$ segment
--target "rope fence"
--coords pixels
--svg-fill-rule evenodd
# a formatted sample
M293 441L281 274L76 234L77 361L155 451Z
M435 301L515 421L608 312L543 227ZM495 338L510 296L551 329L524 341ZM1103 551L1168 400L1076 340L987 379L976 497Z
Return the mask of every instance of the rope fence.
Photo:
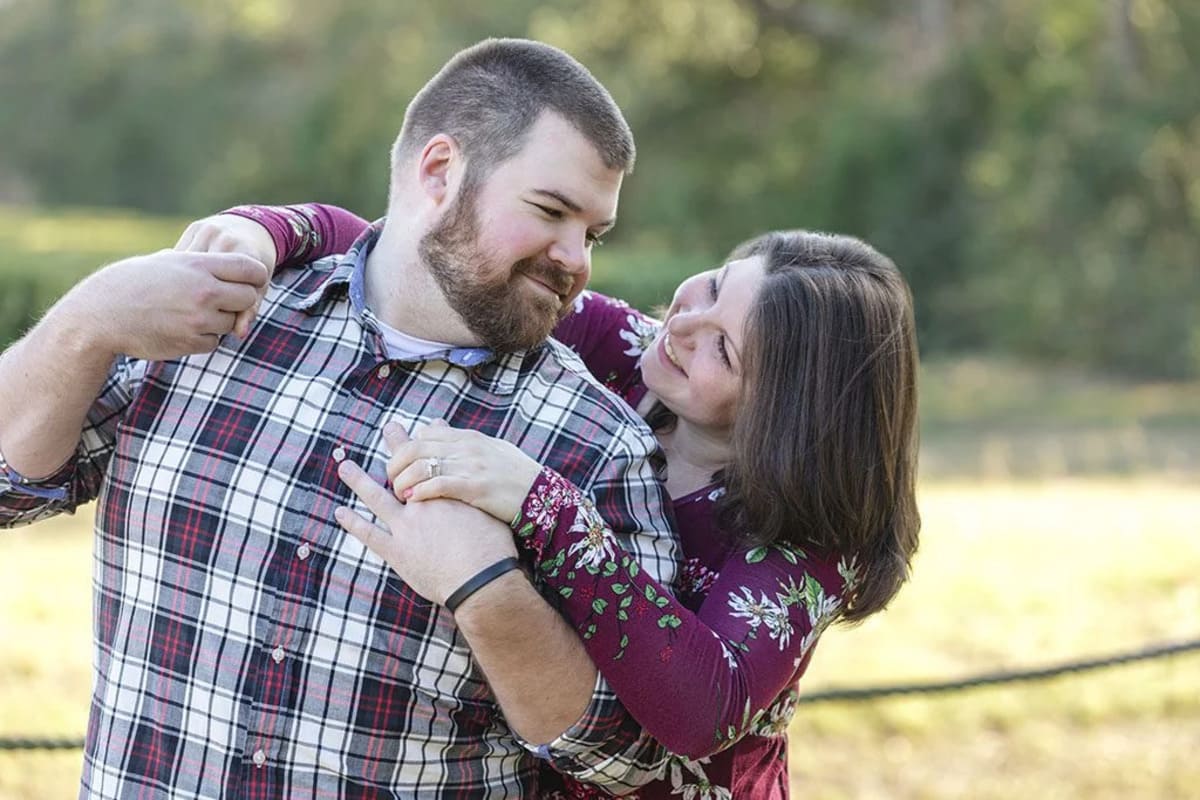
M858 687L834 688L802 695L797 704L814 704L830 702L857 702L890 697L950 693L988 686L1045 680L1139 662L1162 659L1200 650L1200 638L1188 640L1150 645L1139 649L1096 658L1071 661L1033 669L990 672L952 681L916 683ZM82 749L84 742L83 737L57 738L24 736L20 737L0 737L0 751L49 751Z
M1140 649L1098 658L1066 662L1046 667L1016 671L999 671L981 674L956 681L902 684L886 686L851 688L835 688L803 695L798 700L799 705L836 701L860 701L895 696L943 693L996 685L1043 680L1137 662L1159 659L1200 650L1200 638L1183 641L1146 646Z

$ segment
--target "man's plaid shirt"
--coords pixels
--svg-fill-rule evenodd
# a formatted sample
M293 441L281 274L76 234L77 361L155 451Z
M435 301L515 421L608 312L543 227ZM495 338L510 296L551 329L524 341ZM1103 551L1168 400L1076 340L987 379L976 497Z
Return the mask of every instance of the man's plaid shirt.
M465 369L443 360L390 362L373 316L361 303L363 251L374 242L369 232L349 254L277 275L252 333L243 343L229 338L213 353L165 362L118 361L92 411L74 460L45 480L27 482L0 461L0 525L13 526L66 510L99 496L94 565L95 677L81 791L86 797L355 798L404 797L489 798L530 796L537 761L511 734L450 613L423 600L332 520L336 505L358 505L336 476L336 463L349 457L383 480L386 458L380 430L391 419L406 427L438 418L505 438L589 492L604 517L655 578L670 583L676 567L676 544L664 515L665 495L652 469L655 441L638 417L589 379L571 351L554 342ZM539 751L559 768L621 790L648 779L662 757L600 681L588 712L567 734ZM537 661L530 661L529 681L540 680Z

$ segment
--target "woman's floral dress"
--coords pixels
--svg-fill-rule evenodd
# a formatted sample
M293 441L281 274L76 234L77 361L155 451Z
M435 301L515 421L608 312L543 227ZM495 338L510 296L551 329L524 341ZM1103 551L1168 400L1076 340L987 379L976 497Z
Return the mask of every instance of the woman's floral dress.
M513 525L518 544L528 554L545 589L580 635L592 659L632 715L672 753L662 777L630 797L755 800L788 797L786 731L798 698L797 686L822 631L839 616L844 596L857 578L856 561L804 547L780 545L747 549L716 526L715 505L724 489L715 484L673 500L676 523L686 560L677 586L668 588L649 578L615 540L600 514L582 492L551 469L542 470ZM614 298L586 291L553 335L574 349L596 377L635 408L646 394L638 362L657 332L658 323ZM241 207L235 211L260 221L272 232L278 253L301 261L344 250L367 223L336 207L311 205L292 207ZM586 798L610 796L592 786L565 781L547 768L542 776L542 798Z

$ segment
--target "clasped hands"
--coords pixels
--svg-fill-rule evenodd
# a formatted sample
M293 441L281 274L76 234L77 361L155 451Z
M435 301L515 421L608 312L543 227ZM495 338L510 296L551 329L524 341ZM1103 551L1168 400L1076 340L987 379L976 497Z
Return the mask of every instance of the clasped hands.
M482 569L517 552L509 523L517 514L541 467L512 444L474 431L452 428L440 420L418 429L411 439L397 423L387 423L383 435L391 453L387 467L388 487L348 459L340 462L337 474L379 521L373 522L346 506L335 510L335 518L341 527L382 558L416 593L442 606L447 597ZM438 474L430 475L429 459L438 459Z

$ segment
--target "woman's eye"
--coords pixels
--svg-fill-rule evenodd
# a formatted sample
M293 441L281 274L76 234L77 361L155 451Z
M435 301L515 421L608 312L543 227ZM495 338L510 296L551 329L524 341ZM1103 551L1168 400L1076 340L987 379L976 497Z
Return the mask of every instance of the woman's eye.
M587 240L590 245L594 247L598 247L603 246L604 242L603 238L599 235L593 234L588 234Z
M718 289L715 275L709 278L709 290L712 301L716 301L718 296Z
M561 210L536 204L538 209L544 213L549 217L553 219L558 219L562 218L563 214Z
M726 342L726 338L723 334L718 337L718 348L721 359L726 367L732 369L732 364L728 354Z

